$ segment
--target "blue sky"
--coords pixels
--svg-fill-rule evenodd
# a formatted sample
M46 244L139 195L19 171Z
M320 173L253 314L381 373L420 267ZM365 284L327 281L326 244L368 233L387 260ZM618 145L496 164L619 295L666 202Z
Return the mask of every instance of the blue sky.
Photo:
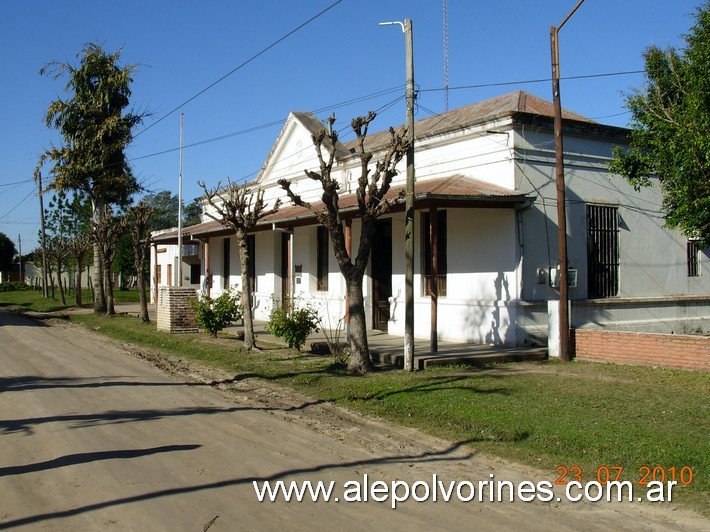
M0 33L0 55L4 72L0 95L4 123L0 131L0 230L17 243L21 234L23 254L38 246L39 204L32 176L39 155L58 137L42 123L50 101L63 96L64 83L39 74L40 67L53 60L77 64L76 55L86 42L97 42L110 52L122 46L122 64L137 64L132 104L137 111L150 112L129 151L135 174L152 191L169 190L177 194L179 167L179 115L184 112L184 141L185 147L183 169L184 196L186 203L200 194L197 179L213 185L229 176L232 180L254 179L290 110L315 111L323 119L335 111L340 127L371 109L384 109L374 124L376 131L404 122L404 38L398 26L380 27L377 22L412 19L414 30L415 80L419 91L417 119L444 111L444 81L442 0L343 0L299 30L173 113L168 113L337 1L333 0L205 0L201 2L177 0L4 0L0 6L3 27ZM577 0L448 0L449 109L520 89L551 100L550 81L472 88L479 85L546 79L550 77L549 27L560 24ZM681 46L700 0L586 0L560 32L562 78L643 70L642 52L648 45ZM626 126L629 118L623 107L623 93L643 84L641 74L562 81L562 106L603 123Z

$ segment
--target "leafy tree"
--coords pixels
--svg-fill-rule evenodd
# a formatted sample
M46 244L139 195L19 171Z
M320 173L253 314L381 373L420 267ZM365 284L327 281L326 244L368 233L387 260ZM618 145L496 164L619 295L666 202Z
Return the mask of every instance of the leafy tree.
M177 226L179 199L177 195L173 195L170 191L165 190L152 194L148 194L142 200L154 210L151 220L151 226L154 230L169 229ZM183 207L183 226L192 225L200 222L201 206L196 199Z
M197 182L205 192L207 200L214 209L216 215L208 214L211 218L228 227L234 229L239 249L241 273L242 295L244 326L244 346L249 350L255 347L255 338L253 325L252 292L248 276L249 253L247 240L248 232L255 227L259 220L276 212L280 205L280 200L276 201L273 208L267 210L263 197L263 190L254 191L249 186L233 183L228 179L226 187L222 188L220 181L214 189L208 189L204 182Z
M185 226L194 225L200 223L201 221L202 208L197 198L190 203L184 206L183 211L183 223Z
M710 128L710 5L707 1L696 12L694 25L685 37L686 47L682 50L671 48L664 50L652 45L644 52L646 84L642 89L636 89L626 97L626 106L631 112L631 137L628 151L618 147L614 150L614 159L610 166L613 171L626 177L636 189L654 184L653 175L658 179L662 193L667 226L680 229L688 238L700 238L706 246L710 244Z
M125 205L132 194L138 191L139 187L126 158L125 149L131 141L133 128L142 121L143 115L126 112L131 94L131 86L135 65L119 66L121 50L108 54L97 44L89 43L78 54L79 66L54 61L47 64L39 73L51 75L56 79L68 76L65 90L70 94L67 100L59 99L51 103L45 117L46 125L61 132L62 145L47 150L41 157L36 170L37 175L45 163L51 163L50 173L53 179L50 187L59 190L74 190L83 192L91 203L94 228L106 223L106 214L111 212L110 204ZM94 233L94 260L95 312L110 311L104 292L104 272L111 271L101 261L107 242L102 241L101 233Z
M357 150L361 165L356 191L361 227L360 240L354 260L348 255L343 224L340 216L338 179L332 175L338 136L333 127L335 116L329 119L326 127L312 137L320 165L319 171L306 171L306 175L312 180L320 182L323 192L322 197L323 207L316 207L291 190L291 183L287 180L279 180L280 184L294 204L310 209L315 215L317 220L328 230L338 264L346 282L349 310L349 337L351 354L348 360L348 368L350 372L365 373L372 369L367 337L363 290L363 277L368 263L375 234L375 221L388 211L395 200L384 199L397 172L396 167L406 153L408 146L406 130L396 131L390 127L390 139L372 173L369 167L374 155L365 149L365 141L369 125L377 117L373 111L366 117L358 117L352 120L351 126L357 137Z
M8 238L4 233L0 233L0 270L7 270L12 263L13 259L17 253L15 246L13 241Z

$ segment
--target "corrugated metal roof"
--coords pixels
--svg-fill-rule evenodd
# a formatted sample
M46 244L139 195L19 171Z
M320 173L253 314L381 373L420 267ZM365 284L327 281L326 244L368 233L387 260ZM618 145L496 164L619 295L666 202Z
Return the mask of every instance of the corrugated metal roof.
M511 207L516 204L525 203L531 199L522 192L509 189L459 174L446 177L415 182L415 208L418 204L446 201L448 206L458 203L462 206L498 206ZM278 212L264 218L257 224L262 228L267 228L273 224L297 224L315 220L314 214L308 208L292 205L280 208ZM183 228L183 235L193 239L229 234L233 231L214 220ZM340 196L339 205L341 213L355 215L357 210L357 197L355 193ZM391 188L385 196L386 200L395 200L400 197L399 203L403 203L404 185ZM153 239L158 243L172 243L177 237L177 229L159 235ZM321 201L311 202L312 207L319 211L325 206Z
M518 90L440 114L417 120L414 127L415 139L422 139L453 131L466 129L471 126L518 113L523 113L554 118L554 108L553 103L529 93ZM375 150L386 145L389 141L389 130L368 135L366 142L366 149ZM584 122L591 124L598 124L590 119L563 108L562 115L563 119ZM357 144L356 140L345 144L345 149L354 154Z

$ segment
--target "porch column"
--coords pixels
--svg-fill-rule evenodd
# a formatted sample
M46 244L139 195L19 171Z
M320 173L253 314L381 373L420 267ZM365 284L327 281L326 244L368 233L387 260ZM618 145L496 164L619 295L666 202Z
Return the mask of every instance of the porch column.
M429 217L430 221L429 228L429 238L431 245L431 271L430 282L431 314L431 325L430 348L432 352L438 352L438 219L436 207L430 207L429 212Z
M157 306L158 302L158 284L159 284L157 275L158 265L158 254L157 243L152 244L154 255L154 264L153 271L154 275L153 276L154 288L153 292L154 296L154 302Z
M211 276L210 251L209 239L204 240L204 246L203 250L205 259L205 279L206 277L205 286L205 293L206 297L210 297L212 281Z

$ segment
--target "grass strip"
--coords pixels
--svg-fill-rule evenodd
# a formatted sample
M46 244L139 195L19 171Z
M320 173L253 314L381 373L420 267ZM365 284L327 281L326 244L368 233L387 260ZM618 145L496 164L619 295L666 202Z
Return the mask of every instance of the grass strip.
M639 483L647 469L659 480L679 479L682 467L692 468L693 482L674 489L674 500L710 516L708 499L710 456L708 409L710 375L699 372L581 362L561 363L556 361L497 365L481 368L449 367L410 373L399 371L378 371L365 376L348 375L342 367L333 365L328 358L287 354L282 350L246 353L238 340L226 338L210 342L207 334L170 334L156 331L156 326L128 316L105 317L88 314L71 318L114 338L197 361L239 375L249 375L291 387L310 396L411 427L448 440L466 443L478 451L535 466L549 473L544 478L554 482L567 468L569 481L578 466L583 482L605 478L607 469L615 475L615 467L624 467L621 479Z

